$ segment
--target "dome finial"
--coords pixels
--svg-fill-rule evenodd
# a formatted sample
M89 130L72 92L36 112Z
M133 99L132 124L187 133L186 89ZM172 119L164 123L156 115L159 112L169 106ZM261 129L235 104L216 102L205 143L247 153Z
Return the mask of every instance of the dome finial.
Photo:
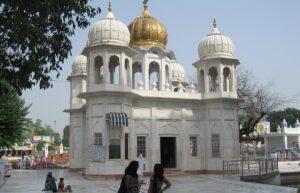
M213 27L216 28L217 26L216 17L214 17L213 22Z
M148 0L143 0L144 9L147 10L148 6Z
M111 0L109 0L108 9L109 12L113 11L112 10L112 5Z
M220 33L217 27L216 17L214 17L213 20L213 27L210 35L215 34L220 34Z

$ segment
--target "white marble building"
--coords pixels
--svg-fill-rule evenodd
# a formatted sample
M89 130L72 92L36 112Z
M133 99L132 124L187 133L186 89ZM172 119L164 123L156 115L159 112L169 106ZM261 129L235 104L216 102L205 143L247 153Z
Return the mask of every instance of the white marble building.
M284 119L281 126L278 125L277 132L273 132L267 133L263 135L264 137L266 154L274 153L277 151L286 151L291 150L294 155L299 156L299 152L297 152L293 151L294 149L299 149L300 139L300 123L298 118L295 123L295 127L291 127L291 124L288 128L288 124L285 119Z
M198 51L199 60L192 64L197 72L197 84L187 84L184 79L184 69L176 60L175 53L167 47L167 32L165 26L158 20L152 16L145 0L143 13L128 26L115 18L110 4L106 17L94 23L90 30L87 44L81 55L75 58L72 68L72 73L68 78L71 84L70 95L70 109L64 110L70 114L70 135L71 159L70 168L75 169L85 168L86 175L102 175L121 174L131 160L136 160L139 154L143 154L146 165L146 172L152 171L154 163L162 163L165 168L187 171L221 171L223 159L239 159L239 139L237 110L238 106L236 69L240 61L234 57L234 44L228 37L220 33L214 20L212 31L200 42Z

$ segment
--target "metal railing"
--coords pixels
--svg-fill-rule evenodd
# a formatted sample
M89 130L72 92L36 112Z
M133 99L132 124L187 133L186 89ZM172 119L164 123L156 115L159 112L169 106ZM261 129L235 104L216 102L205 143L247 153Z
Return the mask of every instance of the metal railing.
M34 163L23 162L25 163L19 162L15 163L5 163L5 166L7 170L42 170L47 169L45 170L52 169L62 169L67 168L69 167L69 163L61 164L56 164L48 162L35 163L33 164Z
M223 175L239 175L240 177L249 176L258 176L262 175L271 174L275 172L278 172L278 160L273 158L267 158L269 157L265 158L252 158L237 160L230 160L228 161L224 160L223 163Z

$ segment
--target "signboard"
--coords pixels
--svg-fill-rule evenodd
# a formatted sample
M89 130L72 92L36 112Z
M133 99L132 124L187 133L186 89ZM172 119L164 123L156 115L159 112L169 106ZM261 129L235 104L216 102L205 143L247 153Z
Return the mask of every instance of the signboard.
M101 162L105 162L105 148L104 146L94 145L89 145L89 146L87 150L87 156L88 160L93 161Z
M33 142L36 142L41 140L42 138L42 136L33 136Z
M51 136L42 136L42 140L46 142L51 143L52 141L52 140Z
M48 135L50 136L43 136L35 135L37 136L33 136L33 142L37 142L41 140L47 142L47 143L51 143L52 141L52 136Z

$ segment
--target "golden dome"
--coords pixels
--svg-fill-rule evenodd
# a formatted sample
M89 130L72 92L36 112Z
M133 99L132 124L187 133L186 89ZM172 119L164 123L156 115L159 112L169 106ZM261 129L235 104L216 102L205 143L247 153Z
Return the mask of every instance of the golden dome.
M137 18L128 26L130 33L130 45L143 46L155 46L153 45L160 46L164 48L165 48L167 43L167 37L168 35L166 29L162 23L151 15L149 11L147 9L147 1L145 0L144 3L144 10L141 15L141 16Z

